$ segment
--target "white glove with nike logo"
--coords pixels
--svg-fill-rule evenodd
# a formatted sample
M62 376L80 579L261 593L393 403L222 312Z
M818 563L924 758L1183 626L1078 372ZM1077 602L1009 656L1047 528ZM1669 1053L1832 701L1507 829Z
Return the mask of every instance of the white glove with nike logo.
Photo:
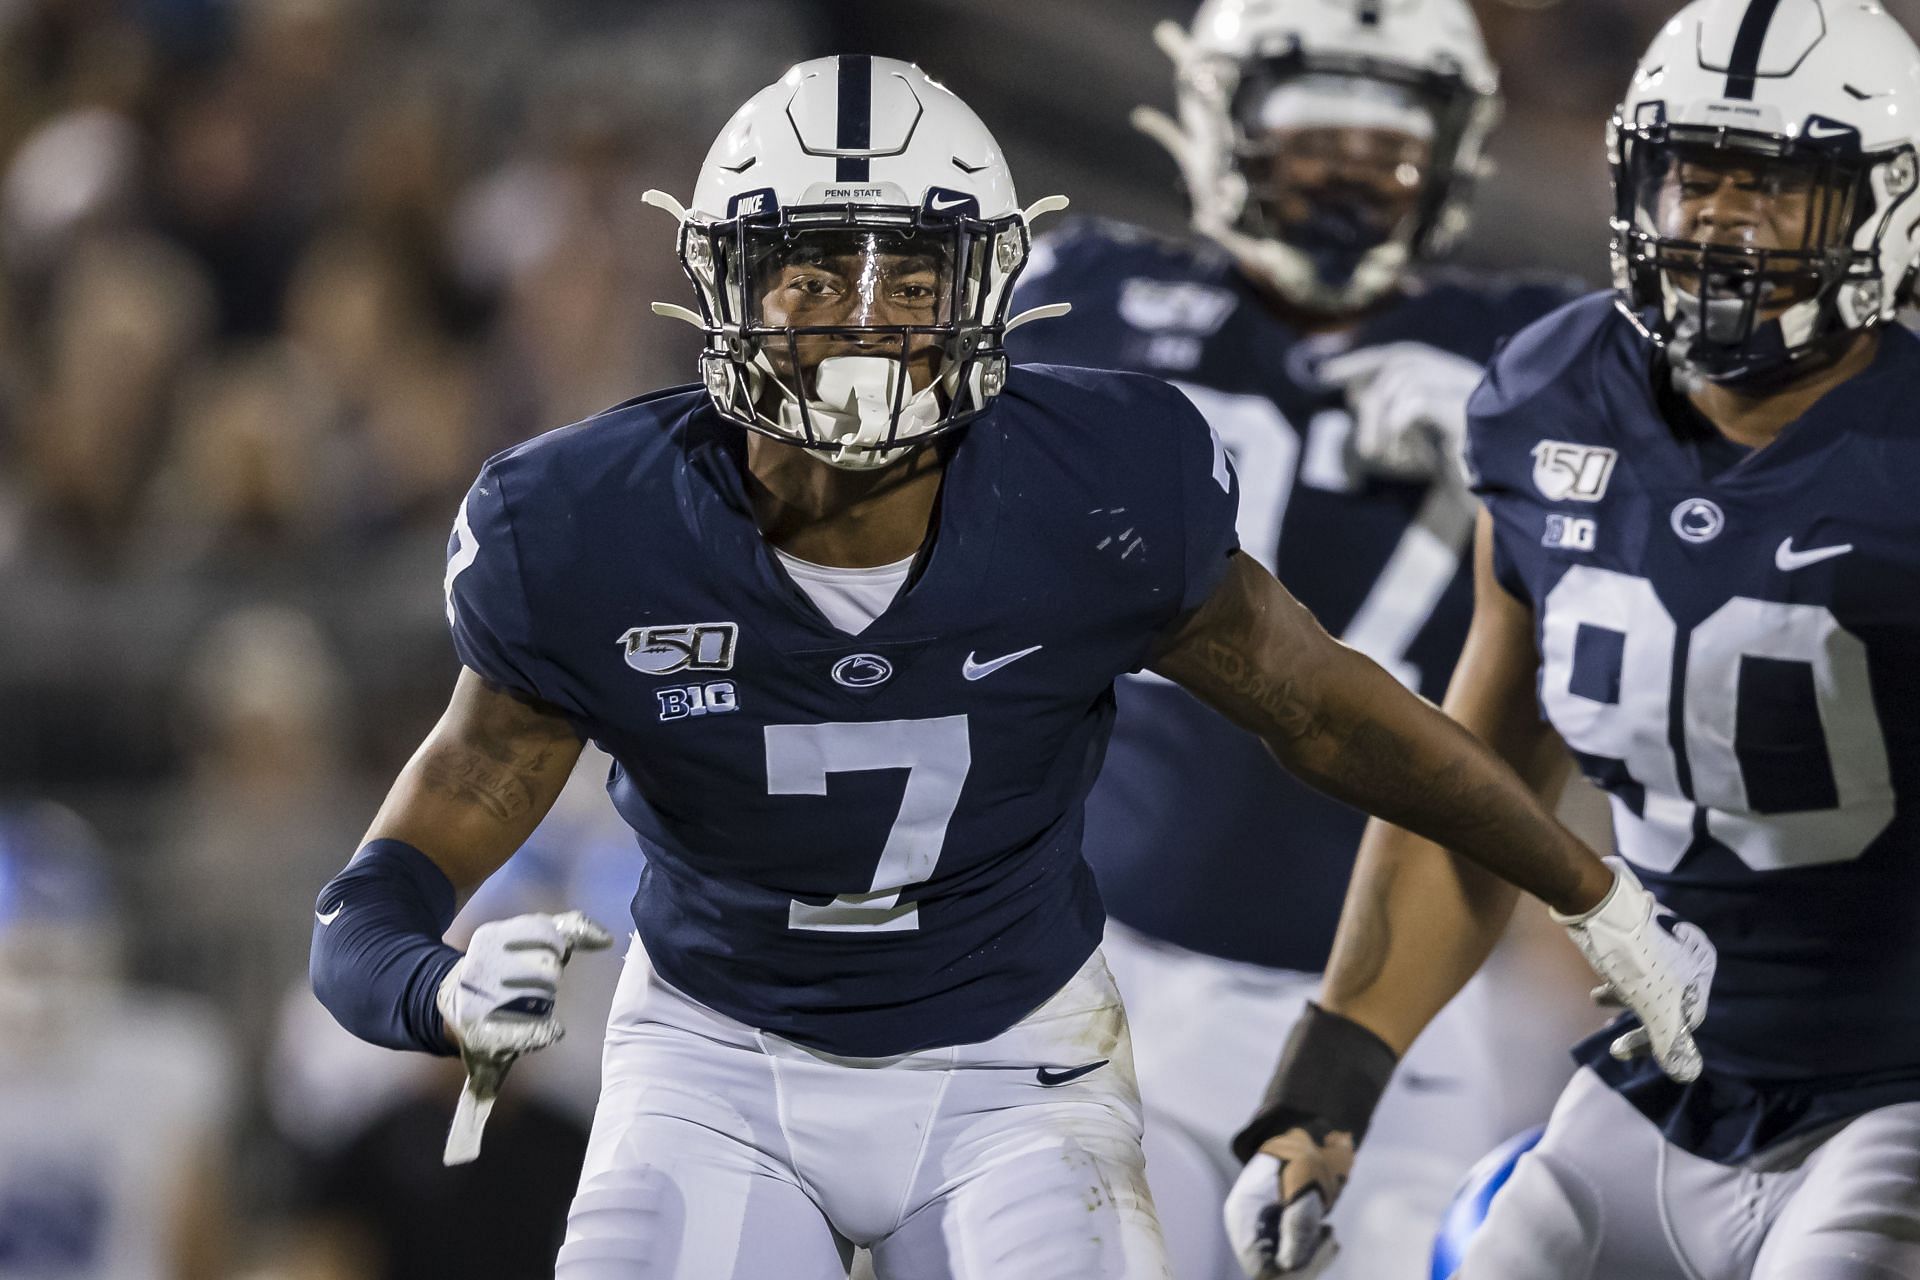
M1623 859L1611 857L1604 859L1617 877L1613 888L1597 907L1575 917L1551 912L1602 979L1608 996L1640 1019L1640 1025L1614 1040L1610 1052L1619 1059L1650 1051L1666 1075L1684 1084L1699 1077L1703 1063L1692 1033L1705 1018L1717 957L1712 944L1697 926L1679 920L1646 890Z
M565 1033L553 1013L560 972L575 950L601 950L611 945L611 934L579 912L568 912L561 915L529 914L479 925L464 956L449 970L438 991L437 1004L448 1032L466 1057L517 1055L549 1047Z
M1455 470L1464 445L1467 426L1467 403L1485 372L1478 364L1421 342L1404 341L1356 350L1324 361L1316 372L1322 382L1343 387L1354 420L1353 453L1367 471L1390 479L1427 480Z
M520 1055L550 1046L565 1034L553 1011L561 970L576 950L601 950L611 945L611 934L578 911L558 915L528 914L478 926L465 955L449 971L438 990L436 1002L449 1035L457 1042L468 1074L443 1157L445 1165L466 1164L478 1156L483 1127L509 1068Z

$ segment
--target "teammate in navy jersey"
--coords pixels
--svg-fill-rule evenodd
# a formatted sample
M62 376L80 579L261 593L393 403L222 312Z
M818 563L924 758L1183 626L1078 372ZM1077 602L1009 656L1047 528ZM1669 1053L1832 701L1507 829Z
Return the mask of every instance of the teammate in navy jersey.
M1613 124L1615 294L1575 302L1522 333L1500 356L1470 406L1470 459L1487 509L1479 524L1476 619L1447 707L1521 770L1563 742L1612 801L1617 849L1651 888L1717 939L1720 969L1698 1040L1706 1070L1695 1082L1671 1082L1636 1056L1644 1037L1629 1019L1576 1048L1581 1067L1537 1146L1519 1157L1456 1273L1465 1280L1888 1280L1920 1274L1920 737L1920 508L1910 492L1920 469L1920 341L1893 321L1920 268L1919 48L1882 9L1820 0L1700 0L1671 21L1644 58ZM1510 898L1416 836L1371 827L1325 989L1326 1012L1402 1045L1479 962ZM1339 1052L1304 1054L1284 1073L1337 1071ZM1321 1131L1350 1127L1366 1100L1347 1098Z
M1139 1145L1139 1112L1124 1014L1098 951L1103 913L1081 853L1082 806L1104 751L1117 675L1149 664L1263 737L1296 771L1338 794L1454 841L1571 913L1624 996L1660 1029L1663 1059L1682 1077L1697 1067L1687 1022L1710 983L1711 951L1690 927L1674 937L1652 926L1652 897L1596 860L1481 746L1363 657L1333 642L1257 562L1235 553L1233 473L1223 449L1178 391L1145 377L1005 363L1007 289L1027 256L1029 210L1022 212L994 139L955 97L904 62L846 56L800 64L736 113L705 161L690 210L665 194L700 311L666 307L704 329L703 385L648 395L492 458L461 508L446 570L447 609L464 670L447 713L397 781L358 856L316 902L315 990L346 1025L381 1043L465 1056L471 1077L447 1156L467 1159L507 1064L558 1036L551 999L570 951L610 940L579 916L525 916L480 927L465 956L439 942L456 896L498 868L550 806L587 737L614 757L608 790L647 853L633 912L637 935L610 1021L600 1104L556 1274L710 1280L842 1276L857 1244L885 1278L1165 1276Z
M1078 221L1042 239L1015 293L1015 307L1070 302L1070 317L1018 332L1009 343L1017 359L1142 371L1174 380L1224 441L1240 478L1239 541L1329 629L1427 697L1440 699L1465 635L1473 596L1466 564L1475 504L1457 464L1467 401L1498 341L1576 296L1561 282L1484 279L1425 266L1462 232L1483 141L1497 109L1495 70L1463 0L1424 0L1388 8L1366 1L1210 0L1186 33L1167 23L1157 34L1178 65L1181 126L1147 112L1138 117L1182 162L1196 234L1175 240L1116 223ZM1164 680L1145 672L1117 686L1119 713L1104 770L1088 801L1086 847L1113 924L1106 952L1127 995L1148 1124L1149 1177L1178 1271L1197 1280L1239 1273L1218 1222L1220 1201L1238 1171L1229 1140L1257 1102L1272 1065L1271 1026L1297 1014L1323 970L1366 816L1291 778L1263 745ZM1433 1226L1460 1176L1502 1135L1490 1093L1508 1082L1471 1067L1470 1027L1458 1013L1426 1036L1410 1073L1446 1086L1396 1092L1370 1141L1395 1151L1346 1194L1340 1276L1409 1280L1424 1267ZM1533 1091L1549 1098L1564 1076Z

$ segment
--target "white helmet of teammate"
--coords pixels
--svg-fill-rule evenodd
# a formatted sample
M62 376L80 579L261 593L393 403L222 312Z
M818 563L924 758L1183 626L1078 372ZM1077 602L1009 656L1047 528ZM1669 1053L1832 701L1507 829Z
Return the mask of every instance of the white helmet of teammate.
M749 100L725 126L704 161L690 209L658 191L646 198L680 218L679 259L698 292L699 312L657 303L654 310L694 322L708 337L701 364L704 384L721 415L742 426L815 451L832 464L856 470L884 466L985 411L1004 384L1007 297L1029 254L1029 218L1066 203L1059 196L1021 210L1002 151L982 122L959 98L910 63L880 57L838 56L801 63Z
M1920 125L1920 50L1895 20L1869 0L1697 0L1667 23L1644 56L1609 131L1616 200L1611 246L1620 306L1680 369L1711 380L1753 386L1786 380L1832 359L1858 330L1890 320L1911 291L1920 257L1920 166L1916 162L1916 130ZM1745 195L1730 205L1715 193L1728 181Z
M1188 32L1167 21L1155 29L1155 39L1175 62L1179 123L1145 107L1134 112L1135 124L1173 152L1190 196L1194 228L1230 250L1245 268L1300 306L1336 314L1362 308L1390 290L1413 260L1445 252L1466 229L1471 188L1484 171L1483 145L1499 115L1498 78L1467 0L1204 0ZM1408 150L1385 156L1386 193L1341 182L1308 183L1301 174L1325 167L1310 153L1301 164L1274 144L1286 131L1361 129L1407 136Z

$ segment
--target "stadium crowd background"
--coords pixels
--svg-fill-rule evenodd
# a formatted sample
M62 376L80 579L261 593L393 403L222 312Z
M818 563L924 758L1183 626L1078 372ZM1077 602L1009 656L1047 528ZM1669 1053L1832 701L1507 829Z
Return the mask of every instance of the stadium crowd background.
M400 1251L444 1245L429 1202L456 1184L433 1171L458 1072L338 1041L302 986L314 891L352 852L387 782L442 707L457 665L443 628L442 563L451 516L480 462L498 448L643 391L691 380L697 335L647 312L651 300L686 300L668 220L638 199L649 185L687 195L705 148L736 104L797 59L848 50L912 57L966 96L1006 145L1024 198L1066 191L1078 210L1178 230L1183 211L1170 160L1126 124L1135 103L1171 104L1169 67L1148 36L1155 20L1190 17L1191 0L76 0L0 0L0 806L55 800L90 823L113 881L123 967L140 983L198 997L212 1071L226 1072L207 1114L224 1161L224 1258L207 1275L432 1275ZM1479 0L1509 105L1463 262L1604 278L1607 199L1601 128L1635 58L1674 0ZM593 802L591 778L500 890L506 910L581 904L616 925L639 858ZM526 1149L556 1152L542 1203L565 1199L593 1089L598 1034L589 1014L565 1063L542 1070L552 1113ZM533 1155L517 1170L483 1161L501 1189L541 1181ZM523 1274L501 1258L467 1276Z

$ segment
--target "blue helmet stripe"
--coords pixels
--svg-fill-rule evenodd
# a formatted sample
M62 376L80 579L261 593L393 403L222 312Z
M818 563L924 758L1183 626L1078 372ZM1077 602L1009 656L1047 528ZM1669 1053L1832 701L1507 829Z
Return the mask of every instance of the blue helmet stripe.
M836 148L842 150L865 150L871 146L871 57L867 55L843 55L838 58L838 104ZM865 157L840 156L836 164L836 180L843 182L864 182L869 180L869 160Z
M1725 96L1731 99L1752 100L1759 61L1769 27L1779 4L1779 0L1751 0L1736 36L1729 62Z

